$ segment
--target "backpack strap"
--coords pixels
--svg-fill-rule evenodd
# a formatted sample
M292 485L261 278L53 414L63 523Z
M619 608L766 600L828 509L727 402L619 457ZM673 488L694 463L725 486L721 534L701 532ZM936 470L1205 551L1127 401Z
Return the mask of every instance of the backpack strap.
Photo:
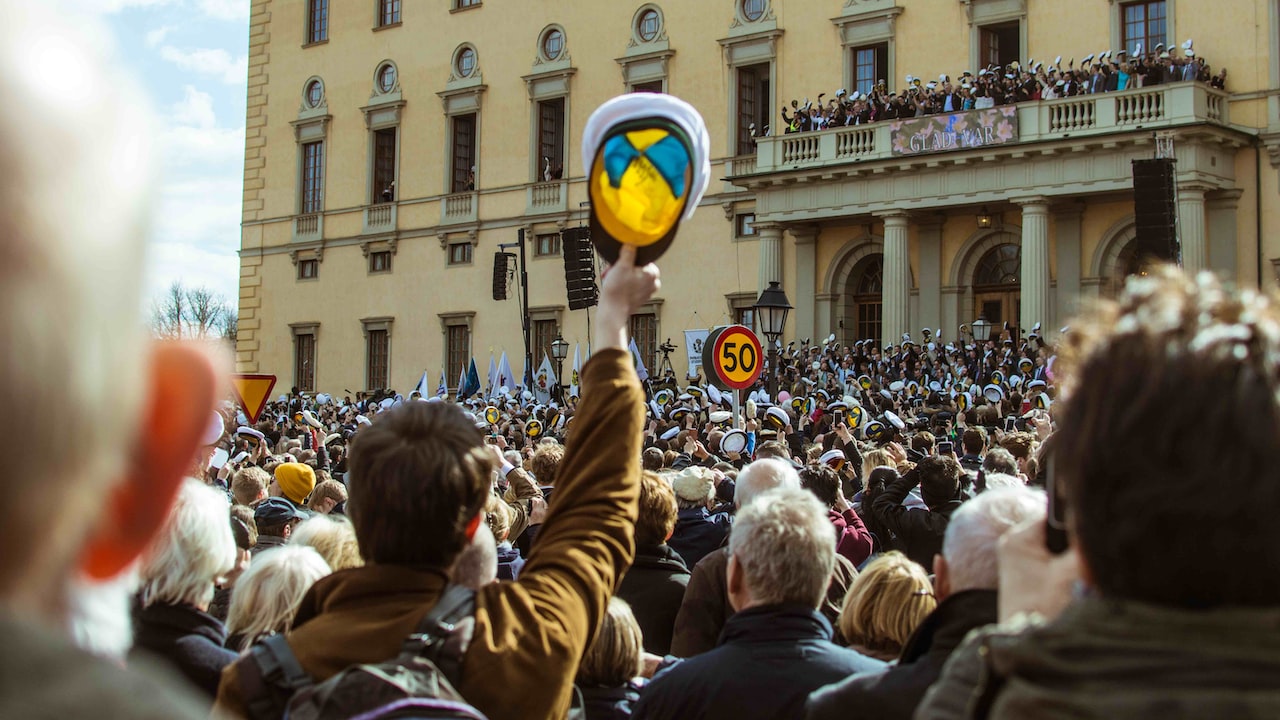
M311 684L313 680L301 667L284 636L277 634L266 637L254 645L238 669L241 690L250 720L258 720L264 718L278 718L283 715L287 701L296 691Z
M461 662L469 644L474 625L475 591L469 588L451 583L445 588L435 606L420 621L413 634L407 637L402 648L400 659L404 663L416 657L424 657L436 665L449 681L455 685L460 681Z

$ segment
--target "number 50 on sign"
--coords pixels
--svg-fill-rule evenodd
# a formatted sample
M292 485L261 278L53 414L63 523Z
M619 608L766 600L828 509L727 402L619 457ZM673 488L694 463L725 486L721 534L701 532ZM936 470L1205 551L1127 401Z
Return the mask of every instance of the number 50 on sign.
M758 338L749 328L738 324L714 329L708 337L704 349L704 367L710 369L709 376L724 388L741 390L752 386L760 376L763 366L762 348Z

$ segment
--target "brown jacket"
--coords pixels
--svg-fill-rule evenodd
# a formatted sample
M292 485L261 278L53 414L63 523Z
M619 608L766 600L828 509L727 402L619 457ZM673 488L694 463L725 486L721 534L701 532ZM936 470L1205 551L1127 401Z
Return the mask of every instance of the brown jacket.
M534 550L516 582L490 585L478 592L475 635L463 661L459 692L489 718L557 718L566 716L579 660L598 628L609 599L634 557L634 524L637 513L644 397L628 353L622 350L598 351L582 370L583 398L560 466L557 488ZM397 655L403 640L435 603L446 582L446 573L435 569L372 565L338 572L317 582L304 598L289 640L304 670L321 681L354 664L381 662ZM223 672L216 707L244 714L236 662Z
M681 606L676 617L671 646L671 654L681 658L689 658L716 648L723 626L734 613L728 598L727 571L729 556L727 548L721 548L709 554L697 563L688 582ZM842 645L837 621L844 598L859 572L844 556L837 555L828 592L818 611L825 616L835 629L837 643Z

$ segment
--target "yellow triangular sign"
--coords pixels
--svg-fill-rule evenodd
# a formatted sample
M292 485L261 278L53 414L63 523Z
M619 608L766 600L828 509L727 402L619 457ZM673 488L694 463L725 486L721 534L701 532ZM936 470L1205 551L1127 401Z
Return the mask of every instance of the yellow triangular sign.
M276 375L242 374L232 375L232 382L239 404L248 417L251 424L256 423L268 400L276 382Z

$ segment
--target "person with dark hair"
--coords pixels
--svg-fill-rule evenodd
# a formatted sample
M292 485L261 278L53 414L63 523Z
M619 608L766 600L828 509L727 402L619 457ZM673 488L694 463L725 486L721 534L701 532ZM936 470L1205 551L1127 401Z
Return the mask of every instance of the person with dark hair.
M646 470L642 475L635 535L637 557L618 589L617 596L628 602L643 633L645 652L666 656L670 651L673 628L691 573L681 557L667 543L675 528L677 517L677 501L670 484L655 473Z
M555 475L560 493L516 582L486 584L475 595L475 634L463 656L456 688L463 698L490 718L564 717L570 708L575 670L634 554L634 525L640 478L644 396L626 345L629 317L659 289L657 267L635 267L635 247L623 244L618 261L605 272L597 314L595 351L581 373L582 395L569 445ZM304 673L321 682L353 665L392 660L449 586L451 565L480 528L495 462L473 417L450 403L407 402L383 412L356 435L349 455L350 495L347 509L366 565L335 573L317 582L302 600L287 640ZM224 670L216 709L243 716L249 703L262 699L243 683L251 655Z
M1274 295L1227 288L1210 272L1193 276L1171 267L1157 267L1130 281L1121 297L1072 322L1054 369L1073 389L1055 409L1059 430L1052 436L1055 483L1064 489L1067 551L1055 556L1047 550L1045 523L1027 522L1002 537L1000 552L1000 618L1023 620L974 634L956 650L916 714L932 718L973 717L976 705L993 719L1032 717L1280 717L1275 678L1280 672L1280 584L1280 526L1275 521L1280 485L1273 481L1280 428L1280 305Z
M836 551L851 562L855 567L861 565L873 552L873 539L859 515L844 497L840 479L835 470L823 464L809 464L799 472L801 486L813 493L825 506L836 533Z
M915 468L893 481L883 488L872 488L871 512L878 522L903 541L907 557L926 568L931 568L934 556L941 552L943 538L950 515L963 501L960 483L961 468L957 460L950 456L929 456L920 461ZM907 508L902 503L918 483L927 509ZM878 479L873 473L872 481Z

